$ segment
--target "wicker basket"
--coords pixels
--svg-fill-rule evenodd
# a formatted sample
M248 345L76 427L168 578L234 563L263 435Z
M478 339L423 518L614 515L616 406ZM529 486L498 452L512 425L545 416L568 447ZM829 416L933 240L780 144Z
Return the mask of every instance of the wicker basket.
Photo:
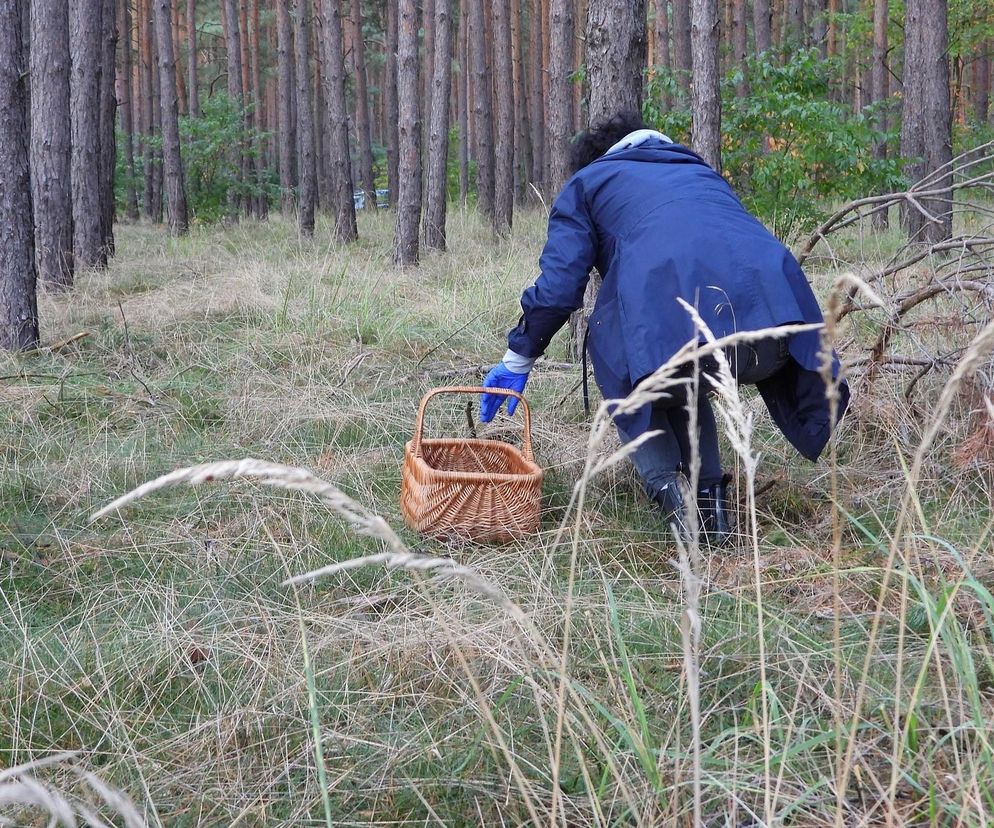
M438 538L460 537L479 541L506 542L533 534L539 526L543 470L533 461L530 410L522 395L510 390L443 386L425 394L418 411L413 438L406 446L402 478L401 507L408 525L421 533ZM456 394L500 393L518 398L524 411L524 428L522 450L501 441L482 439L425 439L423 435L427 403L438 394Z

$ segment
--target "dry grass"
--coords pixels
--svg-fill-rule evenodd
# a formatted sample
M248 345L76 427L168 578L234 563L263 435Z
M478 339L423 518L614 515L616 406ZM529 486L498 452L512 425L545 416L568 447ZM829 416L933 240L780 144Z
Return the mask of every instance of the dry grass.
M385 216L365 217L359 247L303 246L280 221L169 241L155 228L120 228L120 254L108 273L83 277L77 295L42 302L47 342L91 331L64 349L0 363L0 526L5 527L0 607L0 764L10 767L77 750L72 773L45 769L47 789L119 823L126 815L81 783L80 770L129 795L148 825L451 824L665 824L699 819L707 825L988 824L992 818L991 688L994 684L990 469L984 462L985 375L941 393L952 369L930 372L904 400L909 373L854 370L854 407L842 428L836 466L799 464L772 429L757 398L726 382L718 391L730 465L738 471L741 541L722 553L676 548L642 498L603 413L587 424L560 341L530 382L539 459L548 469L544 531L530 543L498 548L429 542L401 530L397 500L401 456L422 391L440 384L473 383L499 354L522 287L532 280L543 229L540 215L521 217L513 239L495 246L472 217L454 216L451 253L404 273L389 266L390 227ZM879 333L873 311L846 318L837 334L856 362ZM466 413L442 404L428 422L429 432L463 433ZM144 498L90 524L90 514L160 474ZM898 352L925 348L914 327L893 343ZM850 250L887 245L852 232ZM976 330L964 326L941 334L969 344ZM518 425L504 421L487 432L513 439ZM644 392L665 390L666 368ZM878 290L885 305L905 284ZM817 284L827 294L835 274L824 273ZM267 459L209 465L246 455Z

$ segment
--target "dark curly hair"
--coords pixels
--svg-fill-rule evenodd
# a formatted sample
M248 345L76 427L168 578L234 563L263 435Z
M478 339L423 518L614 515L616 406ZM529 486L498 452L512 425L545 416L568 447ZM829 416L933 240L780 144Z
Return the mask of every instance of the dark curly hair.
M570 147L570 168L575 172L586 166L601 156L612 146L631 132L647 128L640 113L634 111L620 112L607 119L597 122L574 138Z

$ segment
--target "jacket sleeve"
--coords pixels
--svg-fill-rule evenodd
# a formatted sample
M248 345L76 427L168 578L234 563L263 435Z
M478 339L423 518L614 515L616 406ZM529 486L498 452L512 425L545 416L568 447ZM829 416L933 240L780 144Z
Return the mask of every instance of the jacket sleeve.
M541 273L535 283L524 292L521 303L523 313L518 326L508 334L509 348L524 357L537 357L543 354L552 338L567 321L572 313L582 306L585 289L595 260L597 235L585 201L582 181L575 176L555 201L550 217L546 244L540 260Z

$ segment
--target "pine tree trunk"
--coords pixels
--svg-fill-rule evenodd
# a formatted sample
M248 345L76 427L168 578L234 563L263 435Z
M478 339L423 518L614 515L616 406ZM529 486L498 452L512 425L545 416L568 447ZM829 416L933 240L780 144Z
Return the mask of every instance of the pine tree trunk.
M941 189L951 185L952 173L949 164L952 158L951 141L952 119L949 90L948 37L948 13L946 0L909 0L906 4L905 39L905 61L903 75L903 111L901 141L901 156L913 159L905 168L909 187L927 176L931 179L929 189ZM902 207L902 224L912 241L933 244L948 239L952 234L951 191L945 197L919 200L922 206L935 220L930 220L912 205Z
M139 217L136 186L136 171L134 153L135 116L132 89L133 60L132 51L132 20L129 0L121 0L118 15L121 22L121 33L118 44L122 46L119 73L117 77L117 94L118 104L121 114L121 127L124 139L125 167L128 178L126 185L126 213L129 220L136 221Z
M871 77L871 100L879 106L884 107L889 95L889 71L887 63L889 11L889 0L873 0L873 43ZM889 222L888 212L885 210L874 213L874 226L878 229L885 229ZM885 141L878 141L874 148L874 156L882 161L887 156L887 147ZM881 108L879 126L882 131L886 131L888 127L888 116L886 108Z
M689 96L691 84L692 70L691 17L691 6L692 0L673 0L672 5L673 12L672 17L671 32L673 40L673 69L684 97Z
M152 0L148 0L147 11L149 18L149 32L151 40L151 83L152 105L151 110L152 124L151 131L156 136L161 136L161 115L160 86L158 64L158 51L155 34ZM163 222L164 180L163 155L161 146L152 149L151 175L152 187L151 205L153 222L159 224Z
M261 60L260 41L262 36L260 17L259 0L251 0L249 57L250 61L250 78L254 108L254 116L255 132L253 136L254 150L251 161L253 180L256 192L251 201L256 220L268 219L269 203L265 190L267 156L264 133L266 128L265 102L261 78Z
M493 41L494 75L496 82L495 156L495 179L494 206L492 226L497 235L508 235L511 229L513 220L514 179L514 137L515 133L513 67L510 21L510 0L492 0L493 18Z
M293 16L294 30L297 131L298 141L298 184L297 207L298 230L302 236L309 237L313 235L314 230L317 177L315 158L314 116L311 103L312 85L310 70L310 46L311 42L310 21L312 13L310 0L296 0Z
M355 75L356 113L356 126L358 134L359 164L359 184L365 195L365 205L367 209L376 210L375 181L373 167L372 135L366 61L362 27L363 20L360 0L352 0L351 7L354 46L353 51Z
M656 36L656 62L668 76L672 74L672 63L670 43L669 0L655 0L656 16L655 22ZM663 98L663 106L668 111L672 106L672 97L668 85L664 87Z
M173 235L184 235L188 230L188 220L178 121L178 96L174 58L175 52L172 40L173 33L171 0L155 0L155 26L158 47L164 175L169 233Z
M826 53L828 58L834 58L838 53L838 26L836 18L839 12L839 0L828 0L828 13L826 43Z
M327 129L331 144L329 159L330 184L332 189L328 207L333 216L335 238L341 242L352 242L358 237L353 193L347 108L346 101L346 78L342 40L342 23L339 4L339 0L322 0L322 13L321 22L323 29L321 39L324 59L323 63L327 110ZM414 95L419 92L415 86Z
M803 0L785 0L786 6L785 35L786 34L785 42L789 47L800 48L804 45L804 27Z
M276 0L278 49L278 73L279 127L278 132L281 208L284 215L288 217L292 215L295 207L295 189L297 185L297 161L296 157L297 131L292 109L294 81L294 46L291 16L289 7L292 0Z
M254 188L254 173L251 146L255 139L256 125L256 110L251 78L251 67L249 51L250 36L248 14L250 0L238 0L239 15L236 24L239 28L240 60L242 91L244 106L243 114L245 129L241 162L241 178L246 188L241 199L241 210L245 218L252 216L254 209L254 199L250 191Z
M974 74L973 81L973 106L975 121L980 125L986 124L989 115L990 85L991 74L990 57L988 50L989 43L983 42L979 45L980 53L976 57L973 69Z
M116 85L117 19L117 0L102 0L101 37L100 108L100 178L101 232L107 257L113 256L115 251L114 226L116 212L115 191L114 187L117 156L116 123L117 106Z
M418 65L425 67L421 79L422 89L421 110L425 119L425 129L432 109L432 88L435 41L434 27L435 15L435 0L421 0L420 4L422 36L422 51L423 59Z
M595 124L620 112L640 112L642 101L642 71L646 61L646 0L590 0L586 28L586 47L585 58L589 92L588 115L590 124Z
M584 115L584 102L589 96L589 78L585 77L573 84L573 111L574 119L571 131L575 134L583 130L587 125ZM585 31L587 16L587 0L576 0L574 19L576 23L578 34L573 43L573 53L571 59L574 66L578 67L582 64L583 56L579 33ZM640 2L644 4L645 0L632 0L636 3Z
M399 134L398 130L399 114L397 65L398 33L398 13L396 0L387 0L386 5L387 27L387 48L386 63L385 98L387 137L387 172L389 205L396 206L399 189L398 173L399 151Z
M0 348L8 350L31 349L39 344L39 330L36 291L37 282L29 164L28 83L28 62L22 34L23 0L0 0L0 143L0 231L2 235L0 246ZM67 84L67 67L64 63L61 71L63 84ZM67 46L57 46L55 54L64 55ZM54 26L58 27L57 20L50 20Z
M495 181L492 100L492 78L489 66L484 11L484 0L469 0L470 29L469 34L470 39L469 46L471 66L474 140L474 158L477 164L477 205L481 212L492 219L494 215Z
M332 189L329 171L329 141L326 128L328 120L325 90L324 67L321 44L318 32L320 21L319 4L321 0L313 0L314 4L312 52L315 72L314 77L313 115L314 119L316 168L317 172L317 207L326 211L332 200Z
M418 54L418 14L415 0L399 0L397 90L400 106L399 129L399 187L393 256L394 263L400 266L416 266L419 259L419 232L422 193L420 132Z
M172 35L174 63L176 78L176 88L178 111L179 115L187 115L187 96L185 74L183 66L180 29L180 20L183 9L182 0L176 0L175 7L172 12Z
M136 5L138 22L139 91L141 131L142 136L141 147L143 178L142 209L145 216L150 220L155 221L156 210L154 202L154 153L152 145L154 134L152 68L152 25L148 0L138 0Z
M542 45L544 24L541 0L531 0L530 5L529 32L530 38L529 61L530 90L529 95L529 119L531 147L532 151L531 182L541 194L545 188L544 174L545 142L545 97L543 85L544 70Z
M69 16L67 0L34 0L31 4L31 22L30 85L34 103L31 108L30 163L39 276L46 285L55 290L68 289L73 285L70 96Z
M102 22L103 0L76 0L71 5L70 25L71 64L72 186L73 194L74 262L77 267L106 267L107 257L104 235L102 191L101 118Z
M222 0L225 9L224 20L226 51L227 85L229 101L236 110L240 125L243 131L246 125L244 113L244 92L242 82L241 40L239 22L239 12L236 0ZM236 173L237 184L229 189L227 196L226 217L228 221L238 221L241 198L240 190L244 185L243 144L244 135L239 140L233 143L229 150L229 166Z
M469 194L469 151L470 145L469 122L469 81L468 38L468 13L467 0L460 0L460 14L458 40L458 55L459 71L457 79L457 101L459 132L458 154L460 201L463 207L467 206Z
M200 109L198 85L198 56L196 10L196 0L187 0L188 73L187 88L189 102L188 107L190 117L200 118Z
M732 50L732 58L737 69L741 74L741 79L736 85L736 93L739 98L744 98L748 96L749 92L747 77L747 61L748 47L746 13L747 9L745 0L731 0L732 12L732 30L731 34Z
M770 0L753 0L753 18L755 49L756 54L760 55L770 49L772 44L772 13Z
M807 8L807 18L810 22L813 42L818 48L822 59L827 59L827 0L809 0Z
M547 120L548 126L547 151L549 155L549 192L551 196L557 195L571 174L568 156L574 118L572 89L574 24L572 0L551 0L549 33L550 49L548 68L549 84Z
M434 40L434 65L432 69L432 106L428 136L428 159L425 214L423 231L425 249L446 250L446 226L448 142L451 71L451 17L447 0L440 0L435 5Z
M523 202L526 196L526 184L530 176L531 164L530 137L527 125L528 102L528 87L524 67L522 20L523 7L522 0L511 0L511 42L513 66L514 110L514 195L515 203L519 204Z
M720 137L721 109L719 59L719 17L717 0L692 0L693 71L692 100L692 133L694 150L716 171L721 172Z

